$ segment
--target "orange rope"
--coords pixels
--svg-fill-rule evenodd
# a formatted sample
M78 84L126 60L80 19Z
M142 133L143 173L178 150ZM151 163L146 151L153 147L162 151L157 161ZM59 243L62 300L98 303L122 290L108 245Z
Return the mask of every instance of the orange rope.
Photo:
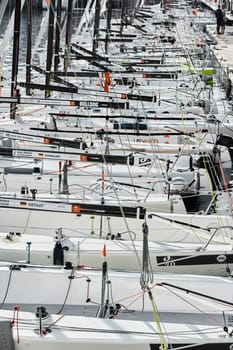
M175 292L176 291L171 290L169 287L159 284L157 285L163 287L167 290L173 294L178 298L182 299L183 301L191 306L195 309L199 311L199 312L215 322L216 322L216 324L221 326L222 328L222 324L220 323L219 323L218 319L217 319L204 311L189 301L184 298L186 297L183 297Z

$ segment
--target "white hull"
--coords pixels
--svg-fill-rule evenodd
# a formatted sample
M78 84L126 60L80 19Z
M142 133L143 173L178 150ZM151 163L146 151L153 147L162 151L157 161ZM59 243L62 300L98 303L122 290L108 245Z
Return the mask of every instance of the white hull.
M125 219L121 217L95 215L93 213L82 215L74 213L69 212L65 212L61 205L58 211L50 211L36 210L24 209L23 201L20 209L13 209L9 208L7 202L5 208L0 208L1 226L1 232L10 232L30 234L48 235L53 236L56 229L62 228L67 235L86 238L90 236L98 238L100 237L104 238L119 235L126 240L132 237L140 241L143 237L142 226L145 220L144 219L130 218ZM157 212L155 213L149 213L146 215L149 232L149 240L154 241L179 242L206 243L213 231L211 227L219 229L211 242L216 243L231 242L232 234L233 221L231 216L215 215L181 214L163 213Z
M141 271L143 252L143 246L142 241L106 240L88 238L80 239L74 237L70 238L63 235L60 240L63 251L63 255L56 254L55 246L58 239L49 236L23 235L8 235L0 234L0 260L18 263L24 263L48 265L63 265L67 262L71 262L73 266L93 266L101 269L103 261L102 252L106 254L105 259L111 269ZM148 242L151 267L154 273L164 272L171 273L179 273L200 274L200 267L202 275L228 276L231 271L233 263L233 259L232 244L209 244L205 249L205 244L172 243Z
M110 347L114 350L160 350L162 345L165 348L184 348L188 345L204 349L203 346L211 346L211 349L217 349L226 350L230 349L232 345L232 338L224 332L222 327L212 322L204 325L201 323L192 324L192 319L190 315L188 322L179 323L175 321L174 314L170 322L146 322L114 320L87 317L71 316L50 315L42 321L40 326L38 317L33 313L19 311L17 323L15 319L12 330L8 324L6 334L15 346L15 350L77 350L108 350ZM0 320L10 323L12 321L13 311L0 311Z
M106 315L111 314L110 306L115 310L118 317L136 320L153 319L153 310L147 289L142 289L140 281L148 286L154 298L159 313L175 313L179 314L192 313L196 314L209 313L215 313L232 310L233 290L231 278L180 274L153 274L153 281L150 275L130 272L124 272L108 270L105 275L101 270L91 269L81 269L71 270L58 267L51 268L42 266L34 267L19 265L10 265L0 266L0 278L2 286L0 292L0 303L3 308L10 308L14 305L18 305L22 309L33 311L36 306L43 305L53 309L55 313L59 312L66 313L66 309L72 308L80 315L94 316L102 310L101 303L107 303ZM120 310L115 308L120 304ZM104 293L102 286L106 289Z

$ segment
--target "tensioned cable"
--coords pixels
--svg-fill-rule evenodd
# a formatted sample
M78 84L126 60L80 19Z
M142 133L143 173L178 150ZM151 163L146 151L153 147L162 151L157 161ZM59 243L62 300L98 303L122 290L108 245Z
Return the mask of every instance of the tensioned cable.
M74 268L72 268L70 276L67 278L69 278L69 282L66 293L63 303L60 308L57 312L56 314L60 314L64 308L66 304L67 299L68 299L71 287L72 282L74 278Z
M4 306L6 299L8 295L9 290L12 276L13 270L13 268L10 268L10 271L7 284L4 297L3 298L2 303L1 301L0 308L2 308Z

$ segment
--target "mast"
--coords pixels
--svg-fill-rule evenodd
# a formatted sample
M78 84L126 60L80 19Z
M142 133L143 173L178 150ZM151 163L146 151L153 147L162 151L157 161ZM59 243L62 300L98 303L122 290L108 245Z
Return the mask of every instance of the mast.
M55 46L54 63L54 70L55 72L58 70L59 62L60 61L59 58L60 40L61 26L61 16L62 4L62 0L57 0L57 12L56 23L55 40Z
M14 28L13 49L12 66L11 87L11 97L16 97L18 96L17 85L18 63L19 59L19 44L20 32L21 12L21 0L15 0L15 9L14 24ZM11 103L10 106L10 117L11 119L15 119L16 111L16 103Z
M127 0L122 0L121 3L122 4L121 9L121 15L120 30L120 34L122 34L123 28L123 24L125 19L125 15L126 11L125 12Z
M30 83L31 81L31 66L32 40L32 0L27 0L27 44L26 63L26 83ZM31 95L31 90L29 86L27 86L26 89L26 95Z
M106 314L107 309L109 301L108 299L105 300L107 290L106 290L108 278L108 266L106 261L104 261L102 265L102 278L101 295L101 300L100 307L98 313L98 317L100 318L104 318Z
M70 59L70 46L72 30L72 23L73 5L73 0L68 0L67 19L66 31L65 44L65 53L64 66L64 70L66 71L68 67Z
M92 46L93 53L96 53L96 50L98 46L98 39L97 41L99 31L100 13L100 0L96 0L95 5L95 14L94 23L93 40L93 48Z
M48 31L47 50L46 70L46 78L45 83L48 87L52 78L51 68L52 66L53 50L53 46L54 26L54 21L55 1L57 0L51 0L49 6L49 26ZM47 98L50 96L50 92L51 91L47 90L45 92L45 98Z
M111 26L112 10L112 2L111 0L107 0L107 19L106 28L105 45L105 53L109 52L108 51L108 44L111 30Z

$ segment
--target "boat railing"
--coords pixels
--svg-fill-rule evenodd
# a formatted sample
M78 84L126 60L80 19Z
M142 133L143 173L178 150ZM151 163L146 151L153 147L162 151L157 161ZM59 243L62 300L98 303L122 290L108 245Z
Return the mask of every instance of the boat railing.
M210 243L211 243L212 240L219 230L224 229L229 229L233 230L233 226L229 225L226 225L224 226L215 227L211 228L215 230L213 232L210 236L210 237L204 246L205 247L200 247L196 250L199 251L205 251Z
M170 192L170 182L167 180L163 178L156 180L152 185L150 189L146 195L143 201L143 202L147 202L146 201L151 193L154 189L155 185L157 185L159 183L164 183L168 185L168 198L169 200Z

